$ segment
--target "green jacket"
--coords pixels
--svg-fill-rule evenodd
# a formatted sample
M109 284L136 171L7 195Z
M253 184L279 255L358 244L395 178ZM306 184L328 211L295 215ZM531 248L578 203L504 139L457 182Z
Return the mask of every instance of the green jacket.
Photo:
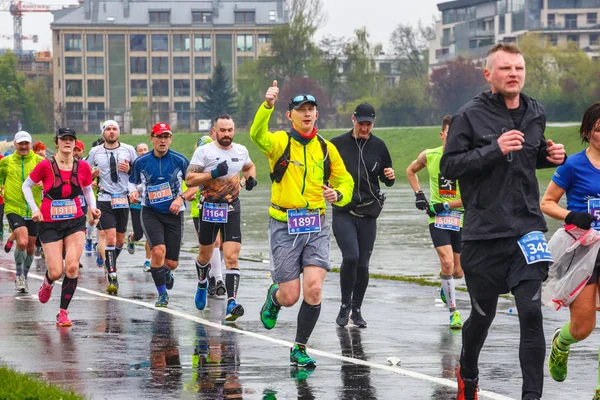
M4 212L6 215L11 214L16 214L26 219L31 218L32 213L24 197L22 190L23 183L38 163L44 160L44 158L36 154L32 150L25 156L20 156L16 151L11 155L5 157L0 160L0 180L4 185L4 191L5 199ZM35 185L32 190L36 203L39 207L41 203L41 187Z

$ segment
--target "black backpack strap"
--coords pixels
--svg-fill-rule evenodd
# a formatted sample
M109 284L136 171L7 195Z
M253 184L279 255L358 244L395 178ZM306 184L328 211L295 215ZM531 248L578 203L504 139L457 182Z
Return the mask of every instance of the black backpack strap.
M273 170L270 174L271 181L273 182L280 183L289 165L290 157L291 136L290 133L287 133L288 137L288 141L286 147L284 151L274 165Z
M58 165L54 156L53 155L50 159L51 167L53 172L54 178L53 184L52 187L55 188L61 185L62 185L62 179Z
M79 160L75 159L74 160L71 177L71 184L75 184L77 186L81 187L79 180L78 174L79 164Z
M324 160L324 176L323 181L325 185L328 185L328 183L331 173L331 161L329 155L328 147L326 142L323 137L317 134L317 137L320 143L323 152Z

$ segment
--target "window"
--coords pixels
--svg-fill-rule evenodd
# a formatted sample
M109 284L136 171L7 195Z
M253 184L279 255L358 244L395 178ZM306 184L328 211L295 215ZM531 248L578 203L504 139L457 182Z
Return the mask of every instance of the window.
M442 46L446 46L451 44L452 42L451 28L444 28L442 34L442 43L441 41Z
M103 102L88 102L88 122L105 122L105 107ZM98 124L94 124L93 126L98 126Z
M379 65L379 72L383 73L385 75L391 75L392 71L392 66L391 62L381 62Z
M237 59L237 65L239 66L243 64L245 62L254 58L252 57L244 57L238 56Z
M181 52L182 51L189 51L190 49L190 39L189 35L185 34L176 34L178 35L173 35L172 39L173 41L173 51L177 52L177 51Z
M152 95L155 96L163 96L168 97L169 95L169 81L167 80L152 80Z
M182 122L186 122L187 127L189 127L190 117L191 112L190 111L190 103L188 102L175 102L174 104L174 108L177 114L177 120Z
M90 97L103 97L104 95L104 80L102 79L98 79L96 80L89 80L87 81L88 85L88 91L87 95Z
M140 96L147 96L147 80L143 79L145 80L131 80L131 96L132 98Z
M554 14L548 14L547 19L547 23L548 27L555 27L556 25L556 21L555 19L556 15Z
M190 72L190 58L188 57L174 57L173 60L173 73L177 74L178 73L182 73L189 74Z
M592 46L597 46L600 44L599 39L599 34L595 33L590 33L589 36L589 45Z
M558 35L556 34L552 34L548 35L548 42L553 46L557 46L558 42Z
M207 87L208 83L208 80L206 79L199 79L195 80L195 95L199 97L202 97L206 87Z
M210 74L211 72L211 58L209 57L195 57L195 66L194 70L196 74Z
M134 35L130 35L130 51L147 51L147 36L143 34L136 34Z
M570 29L577 29L577 14L566 14L565 17L565 28Z
M152 57L152 73L155 74L168 74L169 72L168 66L169 62L169 58L167 57Z
M500 15L499 18L499 33L501 34L505 33L505 15Z
M258 43L261 44L271 43L271 35L265 34L259 34L258 37Z
M152 51L168 51L168 35L157 34L153 34L155 35L152 35Z
M242 35L237 35L237 51L240 52L252 52L253 50L253 35L249 34L240 34Z
M202 11L196 11L192 12L192 23L195 24L208 24L212 23L212 12Z
M587 24L590 25L597 25L597 13L587 13Z
M567 42L572 42L579 43L579 35L577 34L568 34L567 37Z
M190 95L190 80L176 79L173 82L174 86L173 91L174 89L174 96L177 97L189 97Z
M131 57L130 60L130 72L133 74L146 74L147 72L147 57Z
M80 80L66 80L65 82L66 96L82 96L83 94L82 81Z
M271 22L275 22L276 20L276 11L269 11L269 21Z
M90 74L104 74L104 68L103 57L87 57L87 73Z
M65 57L65 73L68 74L81 74L82 72L82 61L81 57Z
M68 121L79 121L83 120L83 103L73 102L67 102L66 105L66 116Z
M245 11L241 12L235 12L235 23L238 24L251 24L255 23L255 12L253 11Z
M87 36L86 34L87 42L87 51L91 52L95 51L102 52L103 50L103 35L99 34L88 34Z
M477 48L477 44L478 44L477 40L469 40L469 47L470 49L474 49Z
M65 51L80 51L82 50L81 41L81 35L79 34L65 34Z
M170 12L168 11L151 11L150 10L149 15L150 24L157 24L162 25L169 24L170 20Z
M203 51L211 51L211 36L207 34L203 34L201 35L195 35L194 38L194 50L198 52Z

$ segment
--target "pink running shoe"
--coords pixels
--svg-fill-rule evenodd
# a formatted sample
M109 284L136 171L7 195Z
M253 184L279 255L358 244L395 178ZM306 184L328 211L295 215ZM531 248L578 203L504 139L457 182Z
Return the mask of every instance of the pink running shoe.
M58 326L64 327L68 327L72 326L72 322L68 317L68 311L63 309L60 309L59 313L58 313L56 318L57 322L56 322Z
M51 284L48 284L46 279L45 278L38 292L38 297L40 302L44 304L48 302L51 296L54 284L50 285Z

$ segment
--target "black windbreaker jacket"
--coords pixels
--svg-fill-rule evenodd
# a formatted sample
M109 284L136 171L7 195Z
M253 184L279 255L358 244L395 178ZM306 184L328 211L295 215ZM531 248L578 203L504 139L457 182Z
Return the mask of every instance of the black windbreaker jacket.
M547 152L547 144L544 134L546 123L546 116L543 106L521 93L521 101L527 103L527 109L520 126L515 127L503 97L500 93L493 94L488 91L480 94L460 109L450 125L447 141L440 165L441 173L447 178L459 180L465 211L462 240L467 241L514 237L519 237L533 231L547 231L546 223L540 209L539 188L535 173L537 168L549 168L557 166L546 160ZM501 152L497 140L501 133L515 129L524 133L525 140L522 150L512 153L512 163Z

